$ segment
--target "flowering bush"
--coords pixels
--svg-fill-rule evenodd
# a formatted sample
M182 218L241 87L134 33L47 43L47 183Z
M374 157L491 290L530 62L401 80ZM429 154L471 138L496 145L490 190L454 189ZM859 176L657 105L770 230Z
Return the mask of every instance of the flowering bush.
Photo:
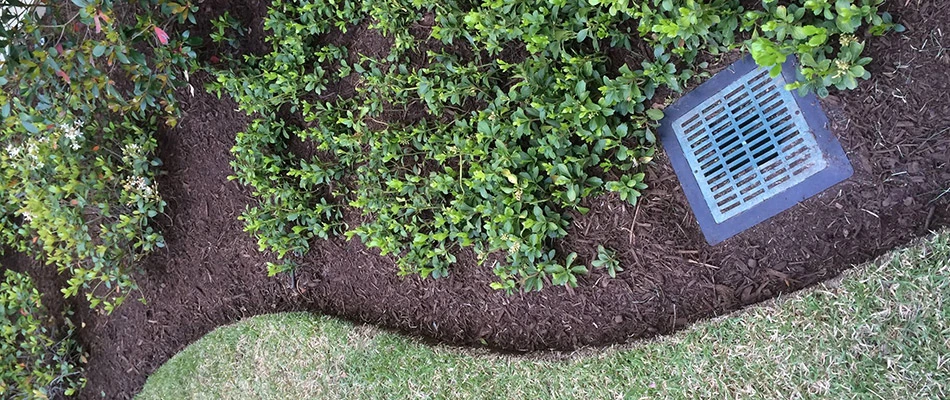
M153 156L157 144L153 136L161 122L173 127L179 121L175 90L188 87L189 71L197 68L191 46L196 43L187 32L175 33L171 28L175 23L193 22L196 5L160 0L116 4L110 0L76 0L40 6L13 0L12 5L21 7L16 30L0 31L0 45L6 45L0 65L0 188L0 242L29 254L71 276L63 293L69 297L83 292L91 305L109 313L136 287L132 276L136 262L153 249L165 246L161 234L150 227L150 220L165 211L154 177L160 161ZM0 11L0 22L10 25L9 15Z
M5 208L3 241L17 250L32 253L46 262L72 274L64 291L67 296L77 295L83 287L92 307L103 305L105 311L111 312L135 286L131 275L134 263L150 250L164 245L161 235L148 226L149 219L163 211L165 203L158 195L154 179L154 168L161 163L151 156L157 143L150 133L156 128L154 123L141 127L135 122L127 120L102 126L77 120L73 123L50 127L43 135L17 134L8 130L0 134L0 139L7 143L5 152L0 155L0 177L7 184L0 189L0 200ZM95 134L93 143L125 143L117 153L88 142L84 132Z

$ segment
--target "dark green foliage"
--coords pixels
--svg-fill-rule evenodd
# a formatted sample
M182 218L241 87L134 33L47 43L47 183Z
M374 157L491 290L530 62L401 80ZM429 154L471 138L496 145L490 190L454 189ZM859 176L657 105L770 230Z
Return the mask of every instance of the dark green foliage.
M67 315L65 329L61 332L51 332L50 319L40 300L40 295L30 278L26 275L6 270L0 283L0 397L7 399L43 399L74 395L86 383L79 373L81 351L74 336L74 329Z
M858 88L858 79L870 79L870 74L865 68L872 60L862 55L864 45L861 28L867 25L867 35L879 36L891 30L900 31L906 29L901 25L894 23L890 14L878 12L878 8L885 0L807 0L786 6L781 5L775 0L763 0L764 11L751 11L745 14L743 25L744 29L753 29L753 37L745 43L759 65L772 68L772 75L776 76L789 55L795 55L801 63L802 80L789 85L789 89L797 88L802 92L814 91L821 97L828 96L830 86L842 90Z
M638 69L609 70L603 47L625 44L626 34L615 27L629 16L583 0L553 6L539 0L486 3L463 12L456 3L404 4L394 10L387 3L365 2L360 8L346 1L340 6L275 3L266 22L274 52L248 60L253 69L219 74L219 86L236 97L244 110L260 115L248 131L240 134L234 150L236 179L253 186L262 203L244 214L247 230L257 235L262 249L274 250L278 256L306 251L308 239L345 231L385 254L396 254L401 272L439 277L447 274L459 248L472 246L483 260L490 252L507 251L507 265L496 266L500 288L541 288L544 282L573 285L586 268L574 263L575 255L560 257L550 248L552 240L565 236L569 223L564 210L586 211L579 202L610 187L634 204L644 186L641 165L653 158L655 138L644 103L652 96L657 84ZM376 28L396 38L396 45L384 60L365 58L356 66L345 65L346 49L316 44L315 35L355 24L371 16ZM446 52L426 51L422 68L408 62L409 50L421 42L407 30L426 12L433 12L438 24L432 35L444 44L487 49L467 56ZM354 98L314 101L329 86L352 70L361 77ZM286 148L293 136L313 143L323 156L310 160L297 159ZM342 224L340 207L346 203L359 209L372 220L348 230ZM387 120L383 114L415 104L424 106L425 116L415 121ZM500 50L523 42L528 54L522 62L507 62L498 57ZM269 111L281 107L302 113L304 126L291 126Z
M244 213L248 231L256 235L262 250L276 251L278 258L303 255L311 238L342 233L397 258L401 273L440 277L446 275L459 249L471 246L482 262L495 252L507 252L505 262L494 266L497 289L541 289L545 283L574 285L587 270L574 254L560 255L551 249L554 241L565 236L570 225L568 210L584 213L582 199L609 191L634 204L647 186L642 168L655 156L654 127L663 116L654 97L660 87L678 91L706 65L695 63L698 53L717 53L737 47L734 33L739 27L756 28L735 0L655 0L638 3L592 0L486 0L480 3L433 1L300 2L277 0L270 9L264 26L270 31L271 52L261 57L248 56L233 69L219 72L213 88L234 97L242 109L257 118L233 148L235 178L253 188L261 203ZM332 30L345 30L364 22L393 40L391 52L376 59L319 40ZM352 228L343 224L343 207L349 205L361 211L366 222ZM324 91L343 80L356 87L354 95L328 97ZM319 154L307 160L290 151L292 140L310 144ZM620 49L640 60L615 66L607 57L608 49ZM621 270L612 251L601 250L599 262L612 275ZM631 40L638 33L654 47L651 53L638 55ZM430 34L412 34L424 18L434 22ZM290 263L271 267L272 274L290 268Z

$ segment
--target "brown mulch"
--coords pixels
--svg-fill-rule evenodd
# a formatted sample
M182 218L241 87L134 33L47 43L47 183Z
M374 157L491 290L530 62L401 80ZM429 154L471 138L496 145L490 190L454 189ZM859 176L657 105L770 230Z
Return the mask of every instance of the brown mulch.
M298 270L293 288L288 276L267 278L264 263L273 259L260 251L237 217L253 201L248 189L226 178L231 174L229 149L248 120L233 103L202 92L183 100L186 116L175 130L161 132L159 153L167 173L158 179L169 208L158 220L168 247L148 258L138 281L146 304L130 301L110 316L94 315L78 300L74 307L83 325L80 336L88 355L86 398L129 398L140 390L149 374L177 352L215 328L253 315L282 311L308 310L374 324L445 343L489 347L505 351L564 350L617 343L672 332L700 319L718 315L822 281L950 222L950 51L950 10L939 0L888 1L887 6L909 30L868 41L873 77L854 92L839 93L821 102L856 171L851 179L717 246L706 245L668 161L661 154L649 172L650 188L636 208L610 195L586 201L593 211L576 219L570 236L558 246L589 262L598 243L620 250L624 269L615 280L598 270L581 279L578 289L550 288L535 293L507 295L487 287L494 277L488 266L476 266L471 251L464 251L447 279L398 278L393 260L363 246L358 240L314 241L306 263ZM265 3L223 5L259 27ZM55 303L58 279L47 274L40 277L49 302ZM201 5L205 20L224 11L210 1ZM20 256L3 262L39 273Z

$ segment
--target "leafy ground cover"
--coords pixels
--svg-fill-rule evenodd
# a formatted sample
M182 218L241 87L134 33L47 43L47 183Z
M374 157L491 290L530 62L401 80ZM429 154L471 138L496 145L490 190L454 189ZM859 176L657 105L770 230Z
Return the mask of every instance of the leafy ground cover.
M588 263L578 260L578 253L558 254L553 244L568 235L573 213L587 214L583 199L611 192L634 206L647 186L645 168L655 157L655 122L663 117L664 95L696 82L708 64L697 58L738 48L750 51L756 61L777 76L789 55L800 57L802 80L788 87L827 96L829 87L855 89L859 79L868 79L871 59L863 53L866 41L890 31L905 29L877 8L882 1L803 1L786 5L770 0L747 10L736 0L571 1L495 0L474 4L432 1L295 2L278 0L269 6L264 25L271 51L263 56L249 55L216 72L217 82L210 87L231 96L254 120L233 147L235 179L252 187L259 203L241 216L261 247L286 261L269 265L271 274L291 270L310 247L311 239L343 234L396 257L401 274L445 277L461 249L470 247L498 278L493 288L539 290L546 284L577 286L578 276L589 273ZM375 30L391 46L374 55L322 40L335 31L345 34L362 23ZM357 225L344 221L345 206L356 207L365 218ZM305 158L291 151L291 140L300 140L316 154ZM223 34L236 25L227 17L216 24ZM352 93L326 91L345 82L353 87ZM607 56L613 52L624 55L623 61Z
M255 317L218 329L176 355L150 377L138 399L255 397L267 399L310 397L346 399L435 398L563 399L654 398L853 398L857 397L935 399L950 396L950 370L946 369L950 350L950 306L950 233L945 232L873 263L854 269L838 280L822 284L813 289L736 315L701 323L669 337L602 351L584 351L557 361L548 357L522 358L427 345L403 336L308 313L275 314Z

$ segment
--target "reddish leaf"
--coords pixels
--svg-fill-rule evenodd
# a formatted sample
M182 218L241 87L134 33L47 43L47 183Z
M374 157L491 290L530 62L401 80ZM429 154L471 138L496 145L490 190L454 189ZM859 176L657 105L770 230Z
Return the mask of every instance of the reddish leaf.
M58 43L55 47L59 55L62 56L64 52L64 49L61 43L59 45Z
M156 37L160 43L164 45L168 43L169 36L168 35L165 31L160 28L156 26L154 26L154 32Z
M217 56L213 55L210 58L210 62L216 64L221 61L220 60Z
M68 84L70 83L70 77L65 72L61 70L57 70L56 73L56 75L60 77Z
M101 31L101 24L99 19L99 15L95 15L97 16L94 16L95 28L96 33L100 33Z

